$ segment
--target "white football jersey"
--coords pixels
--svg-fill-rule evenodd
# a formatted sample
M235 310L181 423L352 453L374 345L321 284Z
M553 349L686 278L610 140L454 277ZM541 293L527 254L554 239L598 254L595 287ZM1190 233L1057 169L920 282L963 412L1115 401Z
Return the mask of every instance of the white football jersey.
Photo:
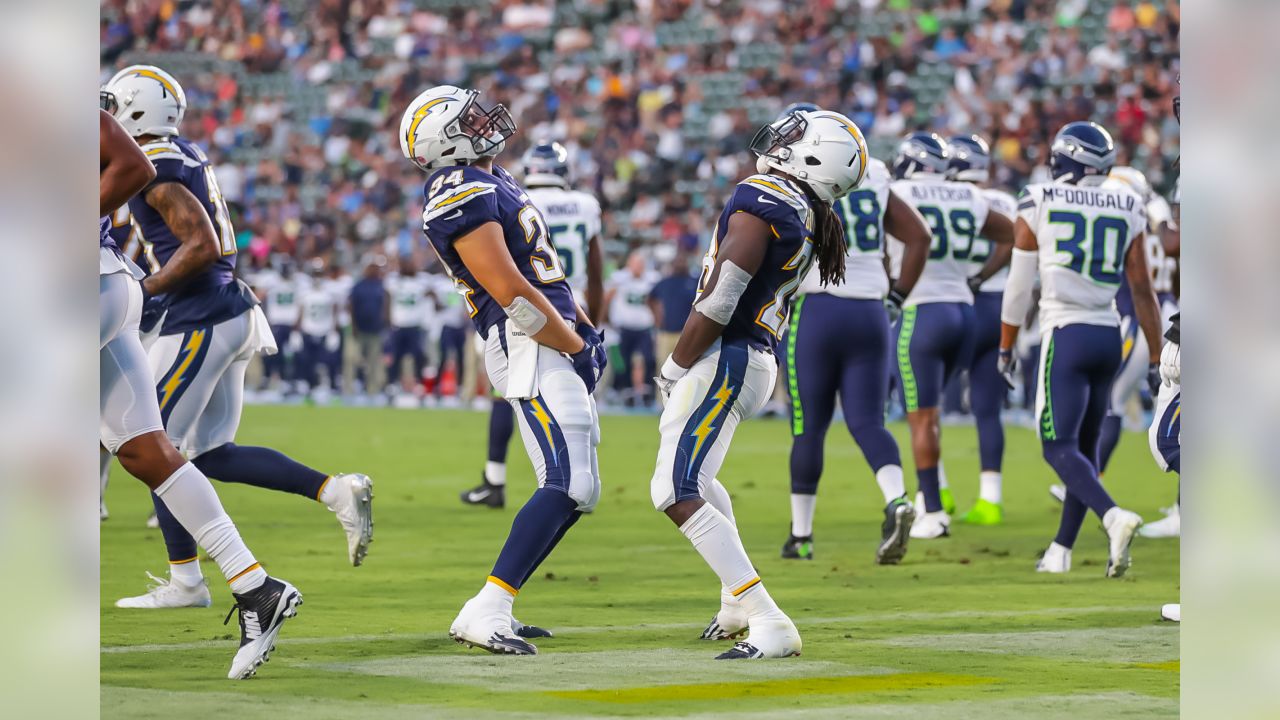
M1092 186L1080 186L1052 182L1028 185L1019 202L1019 216L1035 233L1038 245L1041 293L1039 322L1042 332L1070 324L1119 325L1119 318L1113 302L1124 273L1124 260L1131 243L1145 231L1147 223L1145 207L1140 197L1132 189L1112 183Z
M608 320L611 325L628 330L646 330L654 327L655 319L647 302L652 288L662 278L656 271L647 270L637 277L624 267L615 272L609 280L608 286L615 291L609 310Z
M996 212L1008 218L1012 222L1017 218L1017 202L1013 196L1003 191L995 189L983 189L981 192L988 202L990 212ZM994 246L993 241L979 235L975 240L968 259L972 265L971 274L977 274L986 263ZM1008 265L998 271L980 286L981 292L1003 292L1007 283Z
M332 289L324 279L315 279L299 290L299 296L301 311L300 329L304 334L314 336L324 336L337 330L337 307Z
M967 284L972 268L969 258L978 234L986 222L989 204L981 189L966 183L948 181L937 175L918 175L914 178L894 181L891 186L896 195L916 208L923 217L932 237L929 254L921 277L904 304L910 306L929 303L952 302L972 304L973 298Z
M589 193L554 187L535 187L527 190L530 201L543 215L552 241L557 251L568 283L581 305L587 282L587 254L589 240L602 232L601 208L598 200Z
M265 295L265 312L270 325L296 326L300 318L299 291L300 276L296 275L286 278L274 270L266 270L257 274L252 283L254 287L263 291Z
M463 295L457 291L455 284L447 275L434 275L433 292L439 307L439 317L442 327L463 327L469 324L469 314L465 306L465 301Z
M427 326L430 315L428 295L431 291L431 284L429 276L423 273L407 276L394 273L386 278L385 285L390 297L390 322L393 327L402 328L423 327Z
M810 269L800 287L801 294L824 293L840 297L863 299L883 299L888 295L889 285L884 265L885 247L884 218L890 190L890 174L884 163L871 158L863 183L854 191L837 201L834 209L843 221L848 248L845 260L845 280L839 285L822 286L816 262Z

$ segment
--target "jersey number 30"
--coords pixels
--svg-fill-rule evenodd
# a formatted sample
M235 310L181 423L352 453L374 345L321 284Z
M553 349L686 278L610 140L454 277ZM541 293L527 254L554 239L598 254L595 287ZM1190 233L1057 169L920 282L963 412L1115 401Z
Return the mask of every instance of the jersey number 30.
M1126 219L1109 216L1099 216L1090 224L1080 212L1054 210L1049 213L1048 222L1053 225L1065 225L1070 231L1070 235L1057 237L1056 251L1060 253L1067 253L1068 257L1062 265L1093 280L1099 284L1116 285L1120 284L1124 250L1129 238L1129 229Z

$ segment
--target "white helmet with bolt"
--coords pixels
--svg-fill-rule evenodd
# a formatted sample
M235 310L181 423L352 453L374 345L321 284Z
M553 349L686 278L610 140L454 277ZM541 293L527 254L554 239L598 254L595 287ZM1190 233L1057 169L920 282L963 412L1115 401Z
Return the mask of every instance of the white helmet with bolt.
M758 131L751 144L751 149L757 156L757 171L762 173L772 169L785 173L804 183L824 202L831 203L855 189L864 180L869 156L864 137L855 124L842 114L824 110L809 111L799 110L788 114Z
M469 164L479 158L495 156L504 148L506 140L515 134L516 124L502 104L483 109L478 102L479 92L446 85L430 88L416 97L404 113L400 126L399 138L403 155L425 172L441 167Z
M187 103L183 89L171 75L157 67L146 65L133 65L118 72L102 89L102 101L106 108L132 137L147 135L162 136L177 135L186 109Z

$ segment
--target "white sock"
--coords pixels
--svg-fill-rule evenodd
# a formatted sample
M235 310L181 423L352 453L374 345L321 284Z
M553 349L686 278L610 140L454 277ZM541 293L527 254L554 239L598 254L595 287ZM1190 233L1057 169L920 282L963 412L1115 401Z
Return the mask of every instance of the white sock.
M791 501L791 535L802 538L812 536L812 527L816 504L816 494L800 494L792 493L790 497Z
M338 490L332 481L334 476L329 476L324 482L316 500L327 507L331 507L335 499L335 495Z
M886 504L906 494L903 469L900 465L885 465L875 472L876 481L883 494Z
M1002 500L1002 474L997 471L984 471L980 471L980 491L979 495L980 499L996 504L1000 504Z
M485 463L484 476L486 481L492 485L503 486L506 484L506 464L489 461Z
M496 578L490 577L476 597L485 606L495 606L504 611L507 616L511 615L515 596L509 588L499 582L495 582Z
M210 482L194 465L189 462L182 466L154 491L161 498L180 524L192 534L197 543L219 566L233 593L241 594L262 585L267 576L241 538L234 524L225 512Z
M714 507L732 524L736 527L736 519L733 510L731 498L726 488L714 477L703 490L704 499Z
M941 459L937 465L939 485L940 489L949 487L943 465Z
M202 571L198 559L175 564L171 563L169 569L171 581L188 588L194 587L200 584L203 579Z
M100 499L104 498L107 487L110 471L110 463L112 455L104 448L100 446Z
M763 582L757 582L754 586L739 595L737 599L747 614L749 619L753 619L768 615L782 614L782 612L765 588Z
M681 532L690 540L694 547L720 579L722 585L741 601L747 592L760 584L760 580L742 545L735 527L712 504L706 503L680 527Z

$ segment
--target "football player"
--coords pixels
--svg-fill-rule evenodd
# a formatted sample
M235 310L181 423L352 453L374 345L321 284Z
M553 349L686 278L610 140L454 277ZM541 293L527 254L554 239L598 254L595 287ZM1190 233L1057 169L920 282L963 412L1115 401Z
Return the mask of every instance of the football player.
M138 332L144 297L138 282L144 275L134 264L126 260L109 233L112 212L156 181L157 170L112 115L117 111L117 98L103 92L100 120L100 436L103 447L117 456L125 470L145 483L171 510L182 526L193 530L199 544L218 565L228 583L239 611L240 643L227 677L238 680L252 676L268 656L286 619L295 616L303 597L291 583L268 576L245 544L231 519L226 514L211 484L196 464L184 458L165 434L147 360Z
M1028 185L1020 197L1014 254L1003 301L1000 358L1002 374L1010 378L1014 368L1013 347L1026 316L1037 269L1041 285L1039 322L1043 336L1035 411L1044 455L1067 489L1058 534L1037 565L1039 572L1066 573L1071 567L1071 550L1088 509L1100 517L1109 540L1108 577L1122 577L1130 565L1129 546L1143 520L1135 513L1118 507L1098 480L1098 445L1111 385L1121 361L1121 338L1117 330L1119 319L1112 303L1123 276L1129 280L1138 322L1150 348L1148 358L1154 365L1160 354L1160 317L1146 262L1145 232L1148 220L1142 199L1128 188L1105 182L1115 162L1115 146L1107 131L1093 122L1073 122L1060 129L1051 147L1051 182Z
M589 193L572 189L567 150L558 142L544 140L531 146L522 157L523 182L531 202L541 211L568 282L578 303L586 312L592 325L599 324L604 308L602 230L601 208L597 199ZM506 456L515 425L513 412L509 403L496 397L491 408L488 438L488 456L480 485L462 493L461 501L468 504L500 508L505 507Z
M890 188L889 171L883 162L868 157L865 177L858 189L837 200L835 208L842 219L848 252L844 260L844 282L823 284L818 271L812 267L801 283L784 340L786 377L792 405L791 421L793 440L790 457L791 493L791 528L781 553L783 558L813 559L813 525L818 484L823 468L825 440L838 396L847 427L872 470L885 502L881 541L875 555L880 564L897 564L905 554L915 509L907 499L898 445L885 427L884 414L889 386L891 354L890 329L923 270L930 242L929 232L920 215ZM885 270L885 232L905 243L901 275L892 285Z
M103 90L116 103L115 117L154 165L157 177L128 202L135 224L153 251L160 268L141 283L146 300L143 314L156 319L160 334L148 351L162 418L170 439L206 477L295 493L322 503L335 513L347 537L349 558L353 565L361 564L372 537L371 480L359 474L330 475L311 469L270 448L242 446L233 443L241 415L245 370L254 352L276 350L267 322L251 290L233 276L237 242L211 165L200 148L178 135L186 105L182 88L170 75L157 67L137 65L120 70ZM145 595L118 600L118 608L208 607L212 601L199 566L195 541L157 492L152 498L169 556L170 579L157 579Z
M939 417L940 394L951 375L968 364L972 345L974 288L982 285L1007 263L1012 244L1012 223L1006 216L990 211L990 203L979 187L946 179L950 156L946 142L935 133L919 132L906 136L900 144L891 170L896 179L891 188L923 216L933 237L923 274L906 300L899 325L896 352L923 509L910 530L913 538L936 538L949 535L950 515L954 507L949 491L944 499L940 477L941 447ZM969 258L975 250L990 253L980 269L974 274ZM979 237L988 239L995 245L974 246Z
M1002 295L1008 272L1006 265L982 283L971 279L970 286L974 296L974 319L972 345L968 366L970 408L976 422L980 459L979 498L972 508L960 518L961 522L982 525L994 525L1002 522L1002 465L1005 441L1001 413L1007 391L997 366ZM1012 222L1016 215L1017 201L1008 193L984 186L990 181L991 157L988 143L978 135L950 137L948 175L952 181L974 184L987 201L990 213L997 213ZM980 272L992 253L993 242L983 234L974 239L968 259L974 272Z
M591 394L606 362L602 339L575 300L545 219L523 188L493 160L516 130L515 122L503 105L481 106L478 91L439 85L420 94L405 111L399 130L403 155L429 175L424 188L423 231L465 299L476 329L486 340L486 366L492 386L512 403L539 487L514 519L508 538L480 592L466 602L448 631L457 642L496 653L536 655L536 647L518 635L511 619L514 599L527 580L581 516L595 507L601 492L596 450L599 440L598 418Z
M660 423L661 442L651 488L653 504L671 519L717 575L721 584L721 609L701 636L705 639L732 638L748 630L750 634L719 659L776 658L799 654L803 643L793 623L769 595L741 543L728 492L716 478L738 423L756 414L771 396L778 371L775 357L793 298L816 255L821 284L842 282L847 247L843 227L831 205L859 185L867 170L868 153L860 130L841 114L825 111L796 111L761 129L751 143L758 173L738 183L720 215L704 260L697 298L672 354L665 361L656 382L665 404Z

